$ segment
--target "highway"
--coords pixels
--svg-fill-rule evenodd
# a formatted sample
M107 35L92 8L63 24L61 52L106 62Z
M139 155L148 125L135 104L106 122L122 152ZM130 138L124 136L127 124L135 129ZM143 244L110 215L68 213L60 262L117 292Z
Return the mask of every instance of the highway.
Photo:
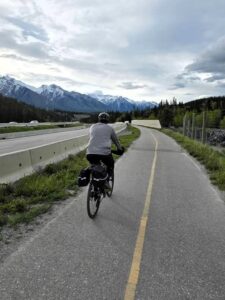
M119 160L115 168L115 187L112 198L103 200L97 217L94 221L88 218L86 210L86 187L80 194L54 214L51 220L40 229L16 251L0 264L0 290L1 300L19 299L48 300L54 299L97 300L105 299L110 300L132 299L143 300L174 300L178 299L211 300L223 300L225 295L225 205L219 194L211 184L200 166L170 138L155 130L145 128L141 128L142 135Z
M30 132L24 133L28 135L28 136L12 138L4 140L0 140L0 155L3 155L15 152L29 149L62 141L67 140L88 134L89 130L89 128L81 129L75 127L73 131L70 127L68 130L66 130L62 128L60 132L51 132L51 130L45 130L50 132L45 134L43 129L41 133L41 134L37 131L32 132L35 135L30 136ZM119 125L116 124L110 124L115 128Z
M23 137L5 140L0 140L0 155L4 154L8 154L17 151L25 150L28 149L45 145L57 142L70 139L84 135L88 134L88 129L78 129L78 131L75 127L74 131L65 131L54 133L50 133L46 134Z

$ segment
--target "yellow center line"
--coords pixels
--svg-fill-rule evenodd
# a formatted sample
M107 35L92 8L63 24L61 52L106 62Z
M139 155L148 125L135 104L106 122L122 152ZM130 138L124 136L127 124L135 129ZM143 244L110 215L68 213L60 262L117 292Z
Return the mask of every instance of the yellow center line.
M153 134L151 133L155 141L154 157L151 170L150 176L147 193L144 207L142 215L140 222L139 229L134 252L130 271L125 293L124 300L131 300L135 299L136 286L137 286L139 276L141 260L142 256L144 242L146 229L148 218L149 210L151 199L154 178L156 167L157 156L158 142Z

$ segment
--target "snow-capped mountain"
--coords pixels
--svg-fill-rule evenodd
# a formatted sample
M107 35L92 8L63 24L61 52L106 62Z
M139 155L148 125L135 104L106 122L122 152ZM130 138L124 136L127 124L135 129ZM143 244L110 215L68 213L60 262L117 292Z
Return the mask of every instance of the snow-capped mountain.
M6 96L10 97L15 98L19 101L32 105L39 108L45 108L46 110L47 102L46 104L46 99L39 95L35 92L35 88L32 88L24 83L8 76L2 76L4 77L0 77L0 93Z
M21 101L39 108L43 108L49 110L56 110L80 112L89 112L112 111L121 111L119 112L131 111L135 109L144 109L152 107L156 105L155 103L142 101L142 102L135 101L124 97L118 96L103 95L102 93L98 93L87 95L72 91L72 92L67 91L60 87L54 84L48 85L42 85L41 87L37 88L30 86L22 82L8 76L0 77L0 93L6 96L15 98L19 101Z
M40 87L36 89L36 91L37 93L48 97L48 99L53 101L54 99L58 97L62 97L64 93L64 90L60 87L54 84L50 84L52 85L43 85Z
M29 86L22 82L16 80L8 76L0 77L0 93L6 96L15 98L19 101L21 101L39 108L43 108L49 110L60 110L64 111L85 112L97 112L106 110L105 105L97 100L87 95L82 94L75 92L69 92L54 84L50 85L42 85L41 87L37 88Z
M94 93L90 94L90 96L97 99L106 105L108 111L118 111L125 112L134 110L138 109L141 110L151 108L158 105L158 104L154 102L140 101L135 101L126 97L118 96L105 95L100 92L96 92L98 93Z
M4 88L3 87L7 88L10 93L14 86L16 90L20 88L21 87L25 87L34 91L35 93L37 89L37 88L31 86L26 84L21 81L15 79L7 75L6 76L0 77L0 88Z
M106 109L104 104L103 104L97 100L96 99L84 94L82 94L75 92L69 92L63 89L59 86L53 84L51 85L42 85L38 90L39 95L43 96L44 97L52 104L52 108L57 109L68 111L87 112L96 112L101 111Z

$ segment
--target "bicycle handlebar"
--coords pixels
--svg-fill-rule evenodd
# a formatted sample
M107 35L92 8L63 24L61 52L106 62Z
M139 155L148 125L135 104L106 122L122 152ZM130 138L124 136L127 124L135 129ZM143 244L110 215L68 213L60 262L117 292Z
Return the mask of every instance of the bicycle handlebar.
M124 146L123 148L122 146L122 150L116 149L118 150L111 150L111 153L114 154L119 155L123 155L123 154L125 150Z

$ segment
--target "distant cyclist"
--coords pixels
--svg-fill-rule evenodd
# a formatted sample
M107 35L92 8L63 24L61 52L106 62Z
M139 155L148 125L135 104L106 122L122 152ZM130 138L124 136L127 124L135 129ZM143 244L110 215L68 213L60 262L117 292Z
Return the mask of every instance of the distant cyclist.
M108 123L110 118L108 113L103 112L98 115L99 122L95 124L90 127L90 136L89 143L87 149L86 156L88 161L92 164L97 164L101 161L107 166L109 175L114 169L114 160L111 151L111 146L113 142L117 148L118 151L121 155L124 151L124 149L121 145L114 130Z

